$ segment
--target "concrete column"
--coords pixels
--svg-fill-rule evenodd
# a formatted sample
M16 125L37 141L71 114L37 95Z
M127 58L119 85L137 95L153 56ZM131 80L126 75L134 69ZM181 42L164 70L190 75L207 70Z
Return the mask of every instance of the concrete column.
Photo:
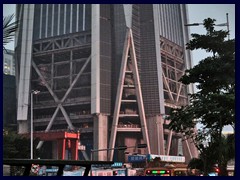
M18 132L19 134L26 133L28 130L28 126L27 121L23 120L19 120L17 121L18 123Z
M23 6L22 19L18 20L22 23L22 32L21 37L17 37L21 39L21 43L17 44L17 46L21 46L20 55L19 65L20 65L18 88L18 96L17 117L19 128L18 130L19 134L28 132L28 108L30 104L29 101L30 88L31 74L32 49L32 40L33 30L34 8L34 4L25 4L21 6Z
M108 116L106 115L101 114L97 114L94 118L93 127L94 128L93 133L93 149L107 149L108 147L108 143L107 145L108 139ZM106 161L107 159L107 151L98 151L93 153L93 160Z
M92 28L91 32L92 36L91 37L91 69L91 112L92 114L96 113L100 113L100 6L99 4L95 4L93 5L92 6Z
M174 156L178 156L178 144L179 146L178 139L175 137L173 137L172 141L171 152L170 150L171 153L170 154Z
M163 121L160 114L155 116L147 117L147 122L149 138L150 143L151 147L151 152L152 154L156 154L165 155L164 135L163 122Z

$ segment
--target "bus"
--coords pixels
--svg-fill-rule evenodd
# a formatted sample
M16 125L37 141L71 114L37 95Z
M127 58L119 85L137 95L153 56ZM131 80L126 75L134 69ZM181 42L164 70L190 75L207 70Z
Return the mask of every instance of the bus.
M188 176L188 172L187 168L181 167L182 168L178 167L157 167L153 168L146 168L144 171L144 176Z
M168 168L161 167L158 167L154 168L146 168L144 171L144 176L172 176L172 170Z

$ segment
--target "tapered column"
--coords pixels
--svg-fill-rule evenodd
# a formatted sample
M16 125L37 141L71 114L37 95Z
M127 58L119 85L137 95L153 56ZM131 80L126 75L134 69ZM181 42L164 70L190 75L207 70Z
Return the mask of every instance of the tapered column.
M108 116L101 114L97 114L94 118L94 138L93 136L94 144L94 148L92 149L107 149L108 137ZM97 151L93 153L93 160L106 161L107 159L107 151Z

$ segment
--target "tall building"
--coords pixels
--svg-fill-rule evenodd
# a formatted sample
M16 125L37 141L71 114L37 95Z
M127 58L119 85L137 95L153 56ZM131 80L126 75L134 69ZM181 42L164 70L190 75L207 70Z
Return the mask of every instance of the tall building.
M16 111L16 87L15 76L3 74L3 99L2 97L3 110L2 108L3 116L2 114L3 121L2 126L3 124L3 128L11 129L15 131L17 130Z
M14 51L13 51L9 49L5 49L7 50L3 50L3 117L3 127L6 128L11 128L12 130L16 130L16 124L17 126L16 117L16 89L15 72L15 68Z
M3 73L7 75L15 75L15 64L14 55L14 51L8 49L5 51L4 49L3 54Z
M197 150L191 142L186 140L181 143L182 135L168 129L169 121L164 118L168 114L171 107L177 107L188 103L188 92L192 92L192 87L187 87L177 81L183 74L185 69L191 67L190 53L185 50L185 45L188 41L188 29L183 25L187 23L187 12L186 5L177 4L53 4L18 4L17 9L17 17L20 22L20 27L16 37L16 56L18 63L18 110L17 117L19 128L19 133L28 133L30 124L29 101L32 90L40 90L39 94L33 96L33 115L34 131L73 130L81 131L80 141L85 147L89 157L91 149L111 149L117 146L134 146L138 144L147 144L147 148L143 149L131 148L127 151L144 154L148 153L166 155L177 155L182 152L187 160L197 156ZM126 157L125 152L108 150L109 151L97 151L93 153L93 159L97 160L115 159L122 160ZM54 150L58 146L52 142L47 147L53 149L52 158L58 158ZM38 147L45 145L39 142ZM182 149L178 150L181 144Z

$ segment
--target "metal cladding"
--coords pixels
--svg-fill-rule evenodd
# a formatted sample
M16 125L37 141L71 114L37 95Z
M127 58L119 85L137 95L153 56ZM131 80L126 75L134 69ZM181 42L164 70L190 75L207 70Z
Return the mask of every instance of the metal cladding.
M185 5L177 4L63 4L46 4L24 5L18 4L17 9L17 16L21 27L17 33L16 60L19 64L17 74L19 83L18 92L18 111L19 133L27 132L29 123L28 110L29 92L33 89L41 91L38 95L34 95L34 130L49 132L53 130L62 130L81 131L81 143L89 156L92 149L105 149L120 146L131 146L136 145L135 149L129 149L130 153L172 155L183 154L187 160L198 155L196 149L189 141L181 142L182 135L168 130L168 121L163 118L168 115L170 108L188 104L188 93L192 89L177 82L186 69L192 65L189 52L185 50L184 45L188 40L188 29L183 25L187 23L187 11ZM100 151L94 153L93 160L100 160L115 159L122 160L127 159L125 152ZM147 144L146 148L138 149L136 144ZM31 37L25 38L32 33ZM41 142L38 147L42 146Z

